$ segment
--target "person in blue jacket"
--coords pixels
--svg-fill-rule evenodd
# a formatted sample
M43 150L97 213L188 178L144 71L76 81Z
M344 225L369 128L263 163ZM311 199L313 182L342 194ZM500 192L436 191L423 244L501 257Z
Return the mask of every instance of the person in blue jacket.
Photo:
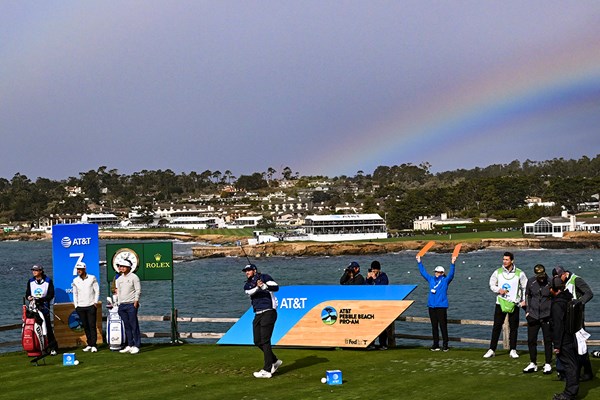
M429 275L421 261L421 257L417 256L416 258L419 268L421 274L429 283L428 309L432 327L433 343L430 351L440 351L439 340L439 329L442 333L443 344L442 351L449 351L449 341L447 325L447 310L449 305L447 295L449 284L454 279L456 257L452 257L448 275L446 275L444 267L438 265L434 270L434 275Z

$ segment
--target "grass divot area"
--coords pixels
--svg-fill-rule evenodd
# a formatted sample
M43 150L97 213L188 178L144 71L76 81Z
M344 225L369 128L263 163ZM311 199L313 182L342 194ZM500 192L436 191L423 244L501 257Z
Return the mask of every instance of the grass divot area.
M485 349L452 349L448 352L432 352L426 347L402 347L385 351L373 350L275 348L275 353L284 362L272 379L255 379L251 373L262 368L262 354L257 348L248 346L180 345L157 344L143 346L139 355L119 354L102 347L98 353L83 353L80 348L73 351L80 362L79 366L62 366L62 355L46 358L46 365L32 366L24 352L0 354L0 399L64 399L68 398L152 400L185 399L277 399L484 399L491 398L550 399L554 393L561 392L565 384L556 379L556 373L544 375L540 372L524 375L521 370L530 362L527 353L523 351L519 360L509 359L507 351L499 350L495 358L482 359ZM579 398L600 399L600 377L582 384ZM329 386L320 382L326 370L339 369L343 375L343 385ZM600 359L591 359L596 372L600 367Z

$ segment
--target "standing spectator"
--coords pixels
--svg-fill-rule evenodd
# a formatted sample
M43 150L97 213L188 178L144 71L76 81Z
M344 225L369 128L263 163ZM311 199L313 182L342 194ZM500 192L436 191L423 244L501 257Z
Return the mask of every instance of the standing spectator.
M583 328L585 328L585 304L589 302L593 297L593 293L590 287L584 279L568 271L564 270L561 266L557 266L552 271L553 276L559 276L565 284L565 290L570 292L574 300L583 304L584 323ZM581 376L581 381L587 381L593 379L593 372L589 355L586 349L585 354L578 356L579 364L583 369L583 373ZM557 372L561 373L560 369L557 365Z
M371 268L368 270L368 274L366 280L366 285L388 285L389 281L388 277L386 273L381 271L381 265L379 261L376 260L371 263ZM388 346L388 331L391 327L387 327L379 336L379 345L381 350L387 350Z
M525 305L524 297L527 281L525 273L514 265L514 255L510 252L505 252L502 261L503 265L492 274L489 281L489 286L493 293L497 293L491 341L490 342L490 347L483 357L488 358L494 357L500 335L502 330L502 326L507 316L509 323L509 341L510 349L509 356L512 358L520 358L516 350L519 319L519 305Z
M116 282L116 287L118 295L119 305L118 313L123 323L127 342L127 346L119 352L123 353L128 353L135 354L139 353L141 345L141 336L138 318L138 310L140 305L141 287L140 279L136 274L131 272L131 266L124 263L118 265L120 275Z
M565 290L565 284L561 279L559 275L552 278L552 294L551 313L552 333L554 352L560 362L563 373L566 381L564 392L553 395L553 400L568 400L575 399L578 393L579 387L579 371L580 369L577 358L577 342L574 333L568 331L566 324L566 316L568 304L573 298L572 294L567 290Z
M34 265L31 269L33 277L28 280L25 296L29 301L34 300L37 308L41 311L44 317L44 322L46 327L48 342L48 348L52 356L57 355L58 345L54 333L50 317L51 310L50 309L51 304L55 294L53 280L45 274L42 266L38 265Z
M550 324L551 296L549 279L542 264L537 264L534 268L534 274L536 275L528 280L525 292L526 306L525 310L526 314L528 337L528 343L530 362L528 366L524 368L523 372L526 373L536 372L538 370L537 363L537 339L540 328L542 329L545 354L545 362L543 369L543 374L550 374L552 370L551 364L552 356L552 341Z
M348 266L344 271L344 273L340 279L340 285L364 285L365 281L364 277L360 273L360 267L357 262L353 261Z
M91 351L93 353L97 352L97 328L96 324L97 318L97 305L99 298L99 285L95 276L86 273L86 264L82 262L76 263L77 276L73 280L72 284L73 296L73 301L75 309L83 326L86 337L86 347L82 350L85 352Z
M429 282L428 309L432 328L433 344L430 351L440 351L439 340L439 332L441 329L443 344L442 350L445 352L449 350L449 338L447 324L447 310L449 306L448 298L447 294L449 285L454 278L456 257L452 257L448 275L446 275L444 267L438 265L434 270L434 275L429 275L421 261L421 257L417 255L416 258L421 276Z
M263 352L264 360L263 368L259 371L253 373L254 377L259 378L271 378L272 376L282 364L282 361L278 359L272 350L271 339L277 317L277 300L273 293L278 291L279 287L272 277L267 274L263 274L259 272L254 264L248 264L242 270L246 275L247 280L244 286L245 293L250 297L255 316L253 322L253 336L254 344Z

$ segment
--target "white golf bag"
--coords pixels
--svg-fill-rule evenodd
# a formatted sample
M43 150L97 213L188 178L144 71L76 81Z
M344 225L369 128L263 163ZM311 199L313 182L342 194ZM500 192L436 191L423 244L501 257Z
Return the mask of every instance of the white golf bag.
M115 295L114 303L112 297L107 297L107 306L108 310L106 334L107 342L111 351L116 351L121 350L125 341L125 333L123 323L118 313L118 303Z

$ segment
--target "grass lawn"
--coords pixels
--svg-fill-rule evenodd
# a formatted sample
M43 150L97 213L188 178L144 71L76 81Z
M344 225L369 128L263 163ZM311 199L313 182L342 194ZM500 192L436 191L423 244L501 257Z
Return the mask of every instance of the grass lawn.
M159 345L146 345L138 355L114 353L103 347L95 354L84 353L79 349L75 351L81 365L68 367L62 365L62 356L47 357L47 366L33 366L23 352L0 355L0 399L62 399L75 398L98 399L221 399L433 399L478 399L501 398L530 399L551 399L554 393L562 391L565 382L556 381L556 374L544 375L540 372L523 375L522 370L529 361L525 351L518 360L510 359L506 351L499 350L495 359L482 359L483 349L453 349L449 352L432 352L425 348L400 348L383 351L300 349L275 349L276 354L285 362L272 379L256 379L251 374L262 366L262 354L256 347L238 346L194 345L186 344L181 346ZM582 383L579 398L600 399L600 378ZM319 382L327 369L340 369L343 374L343 386L330 386ZM600 368L600 359L592 359L595 372Z

